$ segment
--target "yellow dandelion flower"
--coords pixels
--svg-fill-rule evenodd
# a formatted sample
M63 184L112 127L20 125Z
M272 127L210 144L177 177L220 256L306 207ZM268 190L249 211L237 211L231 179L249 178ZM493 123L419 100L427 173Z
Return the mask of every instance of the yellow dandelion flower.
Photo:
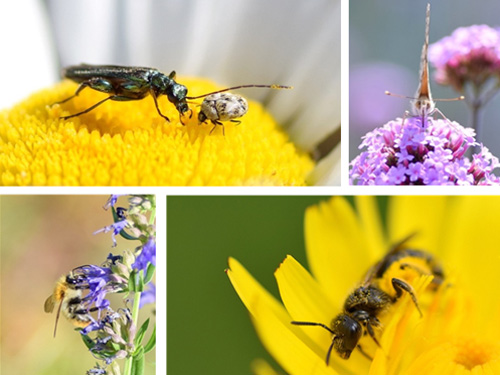
M500 217L500 197L413 197L392 197L387 206L387 236L375 200L370 197L357 197L354 208L343 198L337 197L306 210L305 233L308 260L312 275L289 255L275 272L283 304L270 295L235 259L230 258L227 273L235 289L250 313L258 334L264 345L288 374L368 374L372 375L413 374L500 374L500 325L497 318L500 311L500 298L495 286L500 282L498 242L495 235ZM346 298L361 282L367 270L385 256L392 245L399 243L407 237L407 241L400 245L407 249L420 249L439 259L445 276L441 279L423 271L417 256L414 263L388 262L397 267L387 267L377 278L377 286L389 292L390 287L382 285L397 274L408 280L422 313L421 317L408 292L393 302L380 317L380 326L373 330L379 346L367 333L359 340L362 350L354 350L348 360L342 359L333 348L328 366L326 362L327 352L335 336L320 327L291 325L292 320L316 322L329 326L333 318L341 312Z
M298 150L259 103L249 101L249 109L239 125L229 122L224 125L224 136L219 126L210 134L214 124L198 124L199 105L191 103L192 117L184 116L182 124L177 111L164 95L158 101L163 114L170 118L169 123L158 114L152 98L125 102L108 101L88 113L65 120L60 118L83 111L108 96L87 88L75 98L62 104L53 104L74 94L77 84L65 81L51 88L37 93L11 109L0 112L0 185L116 186L125 185L175 186L278 185L305 185L307 176L315 165L309 156ZM208 81L186 78L178 80L188 87L190 95L195 96L221 89Z

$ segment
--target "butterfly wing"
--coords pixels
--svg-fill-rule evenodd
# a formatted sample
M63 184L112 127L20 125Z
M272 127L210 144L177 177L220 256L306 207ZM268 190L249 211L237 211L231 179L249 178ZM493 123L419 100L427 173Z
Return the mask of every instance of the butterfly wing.
M430 19L430 4L427 4L426 15L425 41L422 50L420 68L419 76L420 80L415 97L416 98L412 103L412 111L415 116L420 116L424 117L432 113L435 109L435 104L432 98L429 79L428 54L429 35Z

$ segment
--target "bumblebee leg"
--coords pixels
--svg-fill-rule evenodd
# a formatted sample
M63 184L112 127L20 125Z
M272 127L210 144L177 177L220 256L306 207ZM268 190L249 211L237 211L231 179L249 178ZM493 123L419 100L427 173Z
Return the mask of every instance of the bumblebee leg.
M423 316L418 304L417 300L412 287L407 283L399 279L395 278L394 277L391 281L395 291L396 291L396 295L395 300L399 299L402 295L404 290L410 294L410 295L421 317Z

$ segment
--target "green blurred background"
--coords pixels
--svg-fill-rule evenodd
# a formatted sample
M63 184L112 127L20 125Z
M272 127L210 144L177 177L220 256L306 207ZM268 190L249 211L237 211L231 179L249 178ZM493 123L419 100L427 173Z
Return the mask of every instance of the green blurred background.
M109 196L0 196L0 252L1 274L1 357L0 374L35 374L40 375L83 374L97 362L84 346L78 333L73 331L73 326L62 317L59 321L56 338L52 337L56 314L45 314L43 307L46 298L52 293L56 280L74 268L86 264L101 264L109 253L121 252L127 247L132 249L138 244L118 238L118 247L112 248L111 233L93 235L93 232L113 222L111 212L102 209ZM155 374L153 350L147 357L146 374ZM129 207L125 196L118 199L118 206Z
M258 339L251 323L246 309L235 292L224 271L227 266L227 258L231 256L239 260L256 279L275 296L279 298L278 290L273 274L287 254L291 254L307 268L303 230L305 209L309 206L330 198L318 196L290 196L256 197L222 196L203 197L195 196L167 196L167 343L168 351L167 368L170 374L236 374L240 375L251 374L250 363L257 358L264 358L273 363Z

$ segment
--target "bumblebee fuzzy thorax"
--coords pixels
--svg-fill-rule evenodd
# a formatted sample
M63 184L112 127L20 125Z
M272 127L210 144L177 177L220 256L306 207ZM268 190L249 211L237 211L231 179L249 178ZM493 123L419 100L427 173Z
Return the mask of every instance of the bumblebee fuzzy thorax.
M66 276L62 276L56 283L53 294L49 296L45 302L44 307L45 312L52 313L57 305L57 311L54 332L54 336L55 338L59 317L61 312L74 326L84 328L90 324L92 320L87 309L83 306L82 297L82 290L76 288L70 283L68 283L68 278L71 278L71 274Z

